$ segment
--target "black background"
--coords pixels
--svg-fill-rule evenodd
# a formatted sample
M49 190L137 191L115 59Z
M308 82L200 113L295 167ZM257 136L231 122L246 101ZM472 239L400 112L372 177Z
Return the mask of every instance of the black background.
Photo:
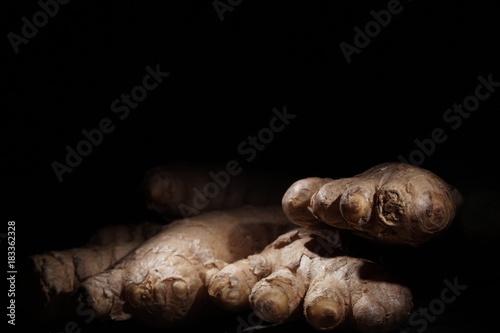
M9 2L2 14L3 93L1 119L1 137L5 221L16 220L16 243L19 266L27 255L76 246L85 241L95 228L112 223L134 223L158 218L147 210L138 189L146 169L176 160L223 163L235 158L245 167L289 174L297 178L309 176L338 177L354 175L376 164L409 156L417 147L414 141L430 139L432 130L442 128L448 137L444 143L438 143L422 164L457 187L470 185L494 188L498 182L498 122L499 88L454 130L443 118L445 111L474 93L480 75L500 82L499 54L500 21L493 1L456 2L448 1L401 1L402 9L348 64L339 46L342 41L353 45L356 25L362 29L373 18L369 11L386 9L388 1L354 2L243 1L232 10L224 12L222 22L211 1L106 2L74 0L60 7L58 13L15 53L7 35L11 32L20 35L24 16L30 19L41 7L35 2ZM493 327L492 311L482 302L499 288L481 282L493 280L490 270L495 247L469 238L454 226L447 237L438 239L419 251L398 250L401 269L411 275L417 271L420 279L414 279L417 304L425 306L442 291L444 277L482 286L465 291L426 331L443 329L471 331ZM64 163L66 144L74 148L83 137L81 131L96 128L103 117L111 119L116 128L88 156L59 182L50 164L56 161ZM171 74L121 121L110 107L113 101L142 83L146 66L157 67ZM297 116L248 164L237 149L239 144L269 125L273 108L284 109ZM232 317L226 323L215 325L213 329L234 329L239 323ZM61 331L61 323L47 324L41 331ZM104 328L99 323L83 324L82 331ZM23 312L18 318L19 325L30 321ZM291 331L293 325L274 328Z

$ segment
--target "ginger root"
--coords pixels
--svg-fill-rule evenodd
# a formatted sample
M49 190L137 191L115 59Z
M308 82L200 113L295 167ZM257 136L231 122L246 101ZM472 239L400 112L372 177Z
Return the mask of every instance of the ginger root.
M244 169L233 161L225 165L198 165L187 163L172 163L150 169L146 174L143 183L143 189L148 208L162 215L168 219L185 218L205 212L215 210L228 209L248 205L262 206L267 205L279 205L284 192L291 182L286 176L270 174L253 170Z
M317 331L341 328L366 332L387 332L398 328L405 321L413 307L411 290L373 261L348 255L340 238L341 229L380 243L417 246L441 233L449 227L462 200L460 193L432 172L414 166L397 163L380 164L352 178L335 179L311 177L297 181L282 191L266 178L241 177L234 168L218 169L177 165L152 169L146 177L145 186L149 208L167 217L184 216L162 227L156 225L130 233L116 229L112 232L98 233L86 247L40 255L32 258L48 303L57 303L67 295L78 295L79 299L91 307L97 317L123 320L134 318L157 327L186 324L191 320L207 317L222 309L237 311L251 307L260 318L270 322L281 322L304 317ZM276 201L275 190L281 193L277 205L263 205Z
M48 319L65 312L73 293L83 280L107 269L141 244L147 239L153 236L161 229L161 224L145 223L138 225L112 225L98 230L83 247L32 255L29 259L32 266L31 272L40 292L42 310L39 315L41 318Z
M386 163L371 168L360 174L350 178L333 179L325 178L307 178L296 181L285 193L282 200L283 209L293 223L306 227L314 227L324 223L340 229L347 229L358 235L383 243L417 246L441 233L449 227L455 216L457 208L462 204L462 198L459 191L430 171L411 165L400 163Z
M84 301L94 310L97 317L109 317L115 320L124 320L133 317L154 326L167 326L171 324L179 324L211 312L206 285L211 275L228 263L244 258L261 250L279 235L293 226L284 215L280 206L271 206L261 207L246 206L230 210L207 212L188 219L178 220L166 225L156 236L152 237L110 269L89 278L82 283L79 291Z
M370 261L345 255L339 240L338 231L331 229L314 229L297 228L280 236L260 253L238 261L225 267L213 276L209 285L208 292L217 304L226 309L236 311L250 306L260 318L270 322L280 322L303 317L317 330L329 330L339 327L365 332L385 332L399 328L408 316L413 306L411 292L407 287L399 283L379 266Z

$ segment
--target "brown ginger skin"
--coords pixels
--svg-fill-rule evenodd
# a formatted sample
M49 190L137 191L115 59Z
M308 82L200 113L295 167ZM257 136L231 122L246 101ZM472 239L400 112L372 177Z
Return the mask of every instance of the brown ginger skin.
M250 306L259 317L270 322L281 322L304 317L316 330L329 330L340 327L363 332L386 332L399 328L407 318L413 307L411 292L408 288L398 282L376 264L368 260L347 256L341 248L338 231L330 229L311 229L298 228L280 236L260 253L238 261L227 266L212 277L208 291L216 303L229 310L237 311Z
M288 220L279 206L254 207L245 206L229 210L207 212L191 218L175 221L167 225L155 236L151 238L109 270L93 276L82 283L80 290L83 299L94 311L97 317L109 317L115 320L125 320L133 317L157 327L181 324L209 313L214 309L209 300L206 285L211 276L228 263L241 259L258 252L279 235L293 226Z
M228 209L255 199L256 203L268 200L245 187L253 182L240 183L235 178L208 202L198 202L192 188L202 189L212 179L207 171L156 169L146 177L150 208L166 216L185 215L181 207L195 208L192 214L203 214L173 222L140 239L133 238L124 243L109 233L97 235L89 248L69 250L36 257L34 261L49 295L72 293L77 286L81 300L91 307L97 317L118 320L135 318L155 326L179 325L210 314L214 308L212 301L228 310L240 310L250 306L260 318L272 322L280 322L303 317L318 331L342 328L364 332L387 332L398 328L406 319L412 308L411 291L370 260L351 257L343 251L338 229L345 229L359 235L382 243L418 245L441 233L449 226L462 199L457 190L429 171L405 164L387 163L372 168L357 176L342 179L308 178L293 183L282 198L282 205L262 207L250 206ZM306 227L297 229L291 222Z
M143 183L143 189L148 208L162 215L168 219L185 218L205 212L215 210L228 209L248 205L262 206L267 205L279 205L283 194L292 181L285 176L262 172L254 170L244 169L233 160L224 165L206 165L183 162L167 164L150 169L145 175Z
M162 226L152 223L145 223L137 225L112 225L99 229L92 235L90 240L82 247L33 255L29 258L32 268L30 273L33 287L40 295L41 309L34 308L33 312L38 312L37 316L41 319L50 319L63 313L70 308L72 294L85 279L103 271L110 267L159 231Z
M441 233L450 226L463 199L458 190L430 171L411 165L400 163L386 163L371 168L360 174L350 178L332 179L308 178L297 181L284 194L282 202L284 211L293 223L307 227L313 227L323 223L342 229L350 230L354 233L381 243L417 246Z

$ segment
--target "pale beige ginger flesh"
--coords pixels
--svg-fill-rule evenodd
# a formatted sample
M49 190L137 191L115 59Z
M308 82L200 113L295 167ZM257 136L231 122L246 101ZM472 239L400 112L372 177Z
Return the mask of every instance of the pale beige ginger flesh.
M280 236L260 253L238 261L227 266L213 276L210 282L208 292L218 305L228 310L237 311L250 307L262 319L271 322L281 322L304 317L316 330L331 330L335 328L353 329L362 332L386 332L399 328L407 318L413 307L411 292L408 288L398 282L376 264L367 260L347 256L342 249L337 231L330 229L312 229L298 228Z
M40 293L40 304L43 308L34 310L39 312L38 317L45 319L49 319L68 310L69 299L83 280L107 269L140 245L147 239L153 236L161 229L161 225L152 223L144 223L139 225L111 225L100 229L95 232L84 246L60 251L52 251L30 256L30 261L32 268L31 273L34 281L30 282L37 285L32 287Z
M115 320L124 320L132 317L155 326L166 326L183 323L210 313L212 308L206 287L209 277L227 264L259 252L279 235L293 227L284 214L280 206L268 206L264 207L244 206L236 209L207 212L191 218L175 221L167 225L155 236L148 240L109 270L89 278L81 284L80 292L84 301L93 308L97 317L109 317Z
M282 204L285 212L293 223L306 227L317 227L324 223L340 229L347 229L358 235L383 243L417 246L440 234L450 226L463 199L458 190L430 171L411 165L400 163L385 163L371 168L360 174L350 178L333 179L312 177L299 180L292 184L283 196Z

